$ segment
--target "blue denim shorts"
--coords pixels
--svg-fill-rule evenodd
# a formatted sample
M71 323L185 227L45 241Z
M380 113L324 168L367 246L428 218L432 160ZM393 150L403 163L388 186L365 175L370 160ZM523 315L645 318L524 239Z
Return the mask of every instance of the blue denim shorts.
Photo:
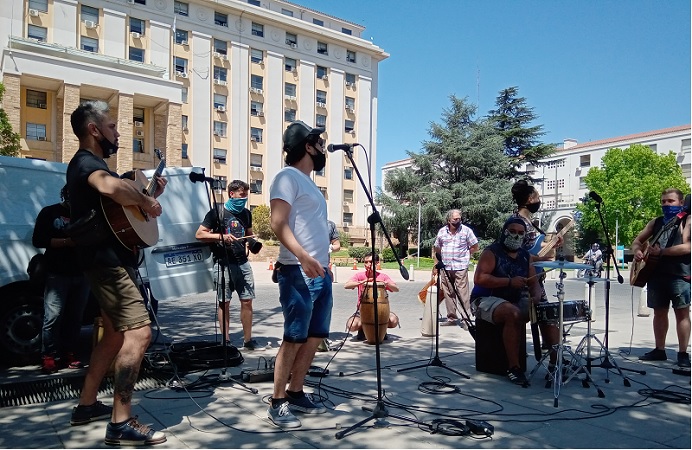
M689 307L691 302L690 293L690 283L679 277L657 277L649 280L647 286L647 307L655 309L668 308L671 304L674 309Z
M308 337L327 338L329 333L333 300L332 295L332 281L327 269L325 267L325 276L312 279L306 276L300 265L282 265L278 272L279 296L284 318L284 332L283 339L288 342L297 343L305 343Z

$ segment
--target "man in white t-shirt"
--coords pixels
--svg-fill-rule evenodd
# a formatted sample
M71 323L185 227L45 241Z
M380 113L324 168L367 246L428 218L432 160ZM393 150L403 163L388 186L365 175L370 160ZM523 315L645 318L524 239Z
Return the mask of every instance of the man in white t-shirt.
M310 127L301 121L290 123L283 136L283 148L286 166L275 177L270 188L271 227L281 243L277 263L278 271L279 297L284 317L283 340L277 355L274 373L274 388L267 415L273 423L283 428L296 428L301 426L300 420L292 414L296 411L311 414L325 413L327 409L322 405L316 405L310 396L303 392L304 378L313 360L317 347L329 334L332 305L332 281L329 274L329 238L326 200L310 177L311 171L321 171L326 165L325 142L320 136L324 129Z

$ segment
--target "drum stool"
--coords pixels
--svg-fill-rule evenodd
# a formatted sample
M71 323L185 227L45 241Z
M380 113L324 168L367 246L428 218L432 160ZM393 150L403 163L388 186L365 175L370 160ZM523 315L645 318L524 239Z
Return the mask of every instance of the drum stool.
M476 370L482 372L500 375L507 375L508 365L502 335L504 325L495 325L489 322L477 318L476 323L476 331L475 354ZM526 372L526 334L524 333L520 336L519 353L519 361L522 371Z

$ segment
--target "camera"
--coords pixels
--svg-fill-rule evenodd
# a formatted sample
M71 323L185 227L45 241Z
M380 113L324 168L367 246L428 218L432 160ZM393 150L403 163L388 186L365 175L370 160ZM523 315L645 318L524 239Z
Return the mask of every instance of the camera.
M262 243L252 238L251 238L247 240L248 242L248 247L250 252L254 254L258 254L261 249L263 245Z

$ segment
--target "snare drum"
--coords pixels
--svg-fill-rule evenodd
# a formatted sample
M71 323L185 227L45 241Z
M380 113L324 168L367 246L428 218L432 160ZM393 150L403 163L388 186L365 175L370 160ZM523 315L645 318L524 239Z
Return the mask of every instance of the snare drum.
M375 324L374 303L373 291L375 287L371 284L367 285L364 292L360 307L360 314L362 326L367 342L371 344L382 343L386 334L390 313L390 309L387 292L384 283L378 282L376 286L377 290L377 303L378 325Z
M580 322L589 320L590 313L586 300L571 300L567 301L563 301L563 323ZM553 302L551 303L542 303L536 306L536 310L539 323L559 324L559 302Z

